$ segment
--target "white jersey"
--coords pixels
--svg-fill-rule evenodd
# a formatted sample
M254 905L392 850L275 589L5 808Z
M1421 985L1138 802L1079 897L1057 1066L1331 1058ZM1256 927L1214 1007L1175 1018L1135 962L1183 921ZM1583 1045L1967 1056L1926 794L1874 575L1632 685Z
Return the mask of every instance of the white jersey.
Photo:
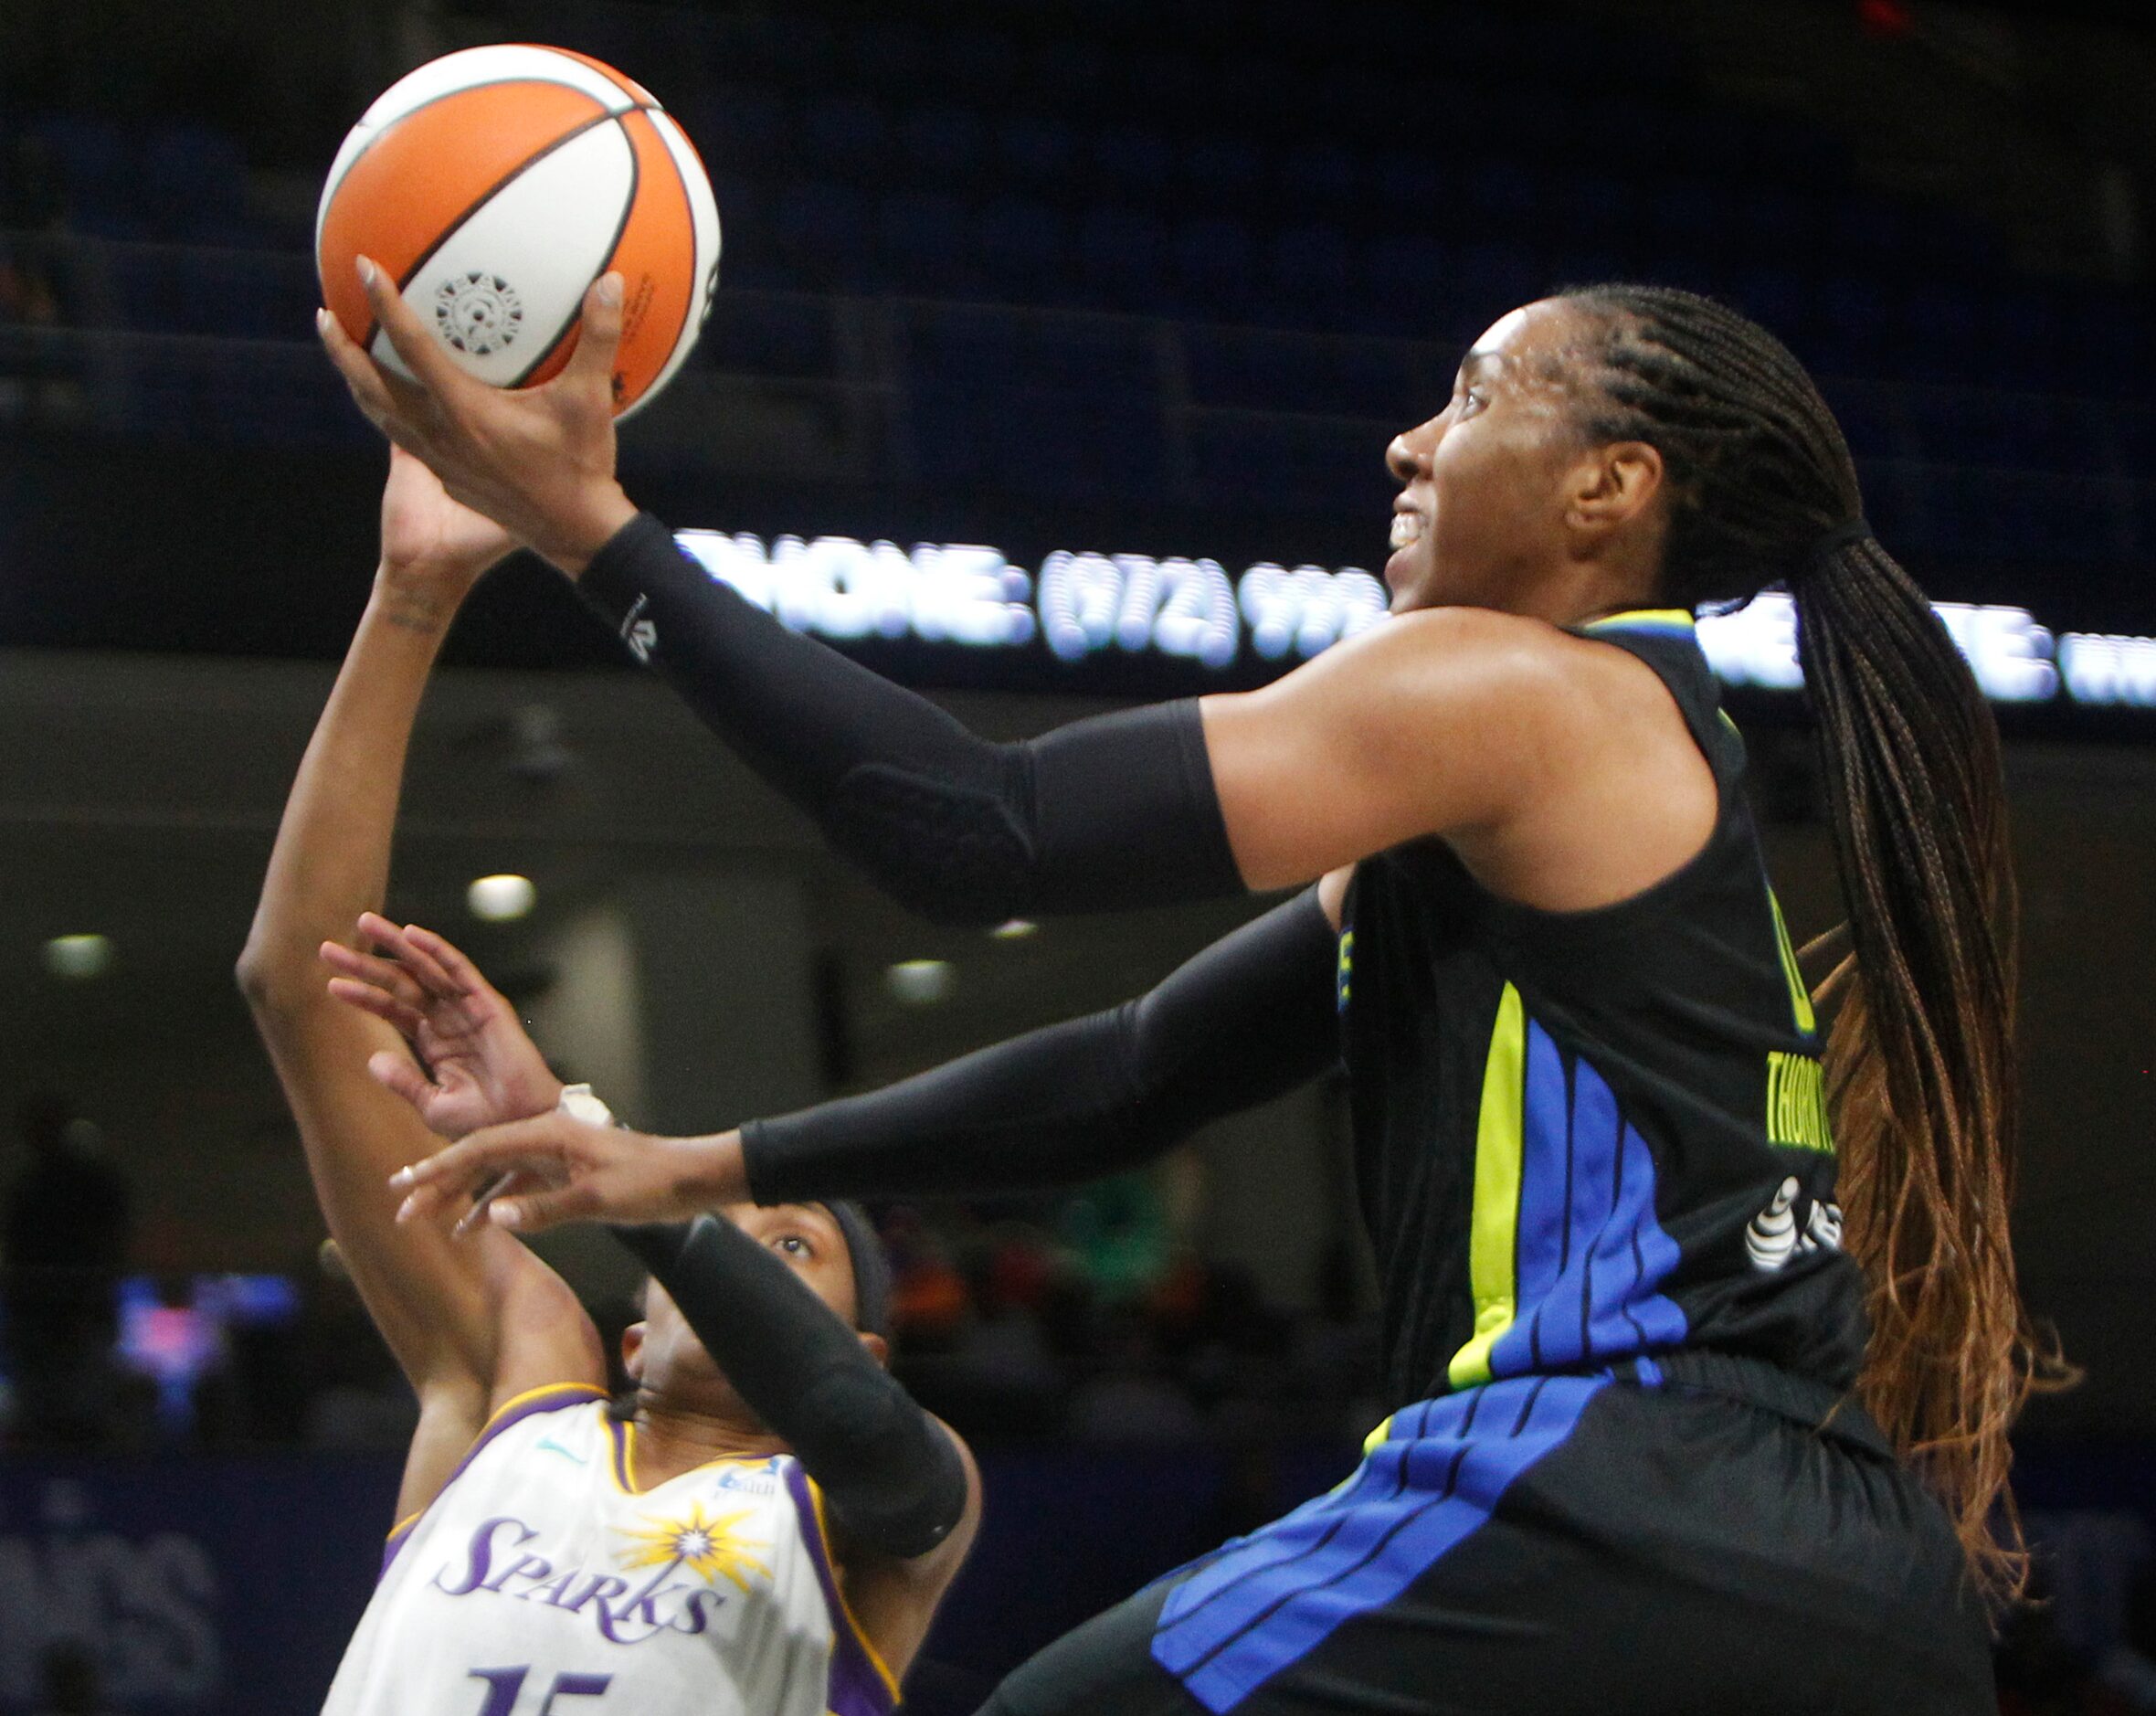
M599 1390L575 1383L531 1391L497 1413L430 1507L391 1537L379 1585L347 1649L323 1710L327 1716L888 1716L897 1687L847 1612L832 1570L815 1488L791 1456L713 1461L639 1494L633 1488L634 1428L613 1421Z

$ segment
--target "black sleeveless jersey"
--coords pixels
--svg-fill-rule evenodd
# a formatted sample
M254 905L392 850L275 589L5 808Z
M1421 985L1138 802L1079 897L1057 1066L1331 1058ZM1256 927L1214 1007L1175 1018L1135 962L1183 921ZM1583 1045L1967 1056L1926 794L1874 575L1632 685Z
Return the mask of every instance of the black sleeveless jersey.
M1838 1389L1854 1382L1867 1339L1859 1272L1844 1252L1815 1023L1741 789L1746 753L1686 613L1645 610L1595 622L1580 633L1633 653L1665 682L1712 769L1720 803L1712 836L1693 861L1644 893L1607 908L1553 914L1501 899L1478 884L1442 840L1421 840L1360 862L1348 896L1338 959L1343 1052L1351 1080L1358 1192L1381 1279L1388 1392L1396 1405L1501 1377L1588 1368L1660 1351L1697 1347L1761 1359Z

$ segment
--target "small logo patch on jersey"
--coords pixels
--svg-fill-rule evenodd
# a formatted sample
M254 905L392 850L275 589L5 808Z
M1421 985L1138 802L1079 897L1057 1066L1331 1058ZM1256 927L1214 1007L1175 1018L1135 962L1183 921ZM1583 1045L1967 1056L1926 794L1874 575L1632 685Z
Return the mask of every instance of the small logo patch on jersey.
M1830 1199L1813 1198L1801 1219L1798 1211L1803 1195L1797 1177L1786 1177L1766 1207L1749 1224L1745 1237L1746 1250L1754 1267L1764 1273L1777 1273L1797 1258L1818 1250L1841 1251L1843 1245L1843 1217L1839 1205Z
M549 1451L559 1455L580 1466L588 1464L587 1457L576 1454L549 1436L535 1444L535 1451Z

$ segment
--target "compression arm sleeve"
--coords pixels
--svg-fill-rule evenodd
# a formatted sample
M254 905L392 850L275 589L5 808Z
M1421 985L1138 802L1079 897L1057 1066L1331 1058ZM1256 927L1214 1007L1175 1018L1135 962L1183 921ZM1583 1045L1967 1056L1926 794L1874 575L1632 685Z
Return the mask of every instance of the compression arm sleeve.
M752 1196L762 1204L830 1198L1010 1191L1069 1183L1120 1170L1160 1155L1204 1122L1285 1093L1337 1064L1337 941L1314 887L1205 949L1136 1001L1033 1033L875 1092L743 1127L744 1160Z
M939 922L989 925L1015 916L1090 912L1229 895L1243 891L1219 808L1195 698L1079 721L1030 741L1003 745L981 739L934 704L787 627L690 560L658 518L639 514L599 551L578 581L581 593L641 661L656 666L701 717L768 783L815 819L830 841L901 902Z
M791 1449L825 1493L832 1516L851 1542L900 1560L924 1555L944 1541L965 1515L968 1486L962 1460L952 1439L863 1349L858 1337L772 1252L723 1216L705 1215L688 1224L616 1226L610 1231L650 1268L745 1403Z

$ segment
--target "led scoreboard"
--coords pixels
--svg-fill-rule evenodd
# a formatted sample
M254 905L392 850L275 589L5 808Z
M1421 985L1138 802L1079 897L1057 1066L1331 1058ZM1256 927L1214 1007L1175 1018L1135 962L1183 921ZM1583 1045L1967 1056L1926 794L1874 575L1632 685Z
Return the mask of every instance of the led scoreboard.
M844 535L773 537L684 529L676 540L705 570L795 630L847 646L929 646L978 657L1043 652L1061 663L1153 660L1188 691L1211 683L1248 684L1274 675L1383 620L1388 592L1367 569L1257 562L1232 575L1218 559L1057 549L1029 570L986 544L868 542ZM1935 607L1989 698L2001 704L2156 710L2156 637L2052 631L2020 606L1939 603ZM1700 619L1699 641L1718 675L1732 687L1786 693L1801 687L1792 600L1770 591L1734 613Z

